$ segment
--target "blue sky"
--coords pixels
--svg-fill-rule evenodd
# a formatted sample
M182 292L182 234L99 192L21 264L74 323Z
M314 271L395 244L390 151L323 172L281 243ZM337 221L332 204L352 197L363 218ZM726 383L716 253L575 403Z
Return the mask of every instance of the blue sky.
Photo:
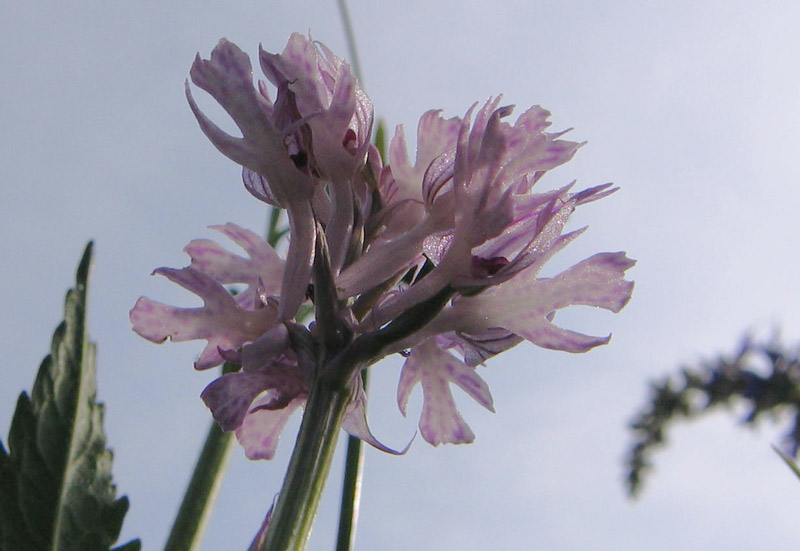
M612 344L577 357L521 345L480 371L492 389L497 413L492 414L456 396L478 439L473 445L432 448L418 438L404 458L367 450L359 549L710 549L796 549L800 486L768 446L781 438L783 428L766 424L755 432L737 427L742 411L723 412L675 430L638 502L624 498L622 457L631 439L624 426L647 396L647 381L717 353L732 351L745 330L764 335L779 327L786 343L800 342L797 235L800 204L800 66L797 62L800 4L789 2L494 2L350 2L368 93L390 127L403 122L409 135L424 110L441 107L448 116L462 115L472 103L501 92L520 111L536 103L551 110L555 130L572 127L571 138L590 142L540 183L551 188L575 179L584 187L614 181L622 190L575 213L572 224L591 228L554 261L553 272L598 251L626 250L636 260L634 300L619 316L579 309L559 315L560 324L597 334L613 331ZM126 314L140 294L172 304L193 305L193 297L150 273L157 266L184 266L183 246L195 237L215 237L206 226L230 221L260 231L267 215L242 187L238 167L217 153L200 132L183 97L183 82L196 52L207 56L219 38L228 37L254 56L259 45L280 52L290 32L308 30L342 56L347 52L335 2L86 2L70 4L45 0L4 7L1 30L0 145L0 229L0 333L6 357L0 376L0 426L7 428L19 390L29 387L61 315L62 300L86 240L96 239L90 315L90 333L99 345L99 398L107 404L106 423L118 489L133 501L122 536L141 536L147 549L161 547L210 418L198 395L213 376L190 368L201 343L153 345L132 334ZM279 488L298 422L294 419L273 462L248 462L236 448L203 549L245 548ZM402 446L414 434L419 395L404 420L393 402L400 362L392 359L373 368L372 428L388 445ZM309 548L332 548L341 465L336 463ZM201 105L220 121L224 117L200 91Z

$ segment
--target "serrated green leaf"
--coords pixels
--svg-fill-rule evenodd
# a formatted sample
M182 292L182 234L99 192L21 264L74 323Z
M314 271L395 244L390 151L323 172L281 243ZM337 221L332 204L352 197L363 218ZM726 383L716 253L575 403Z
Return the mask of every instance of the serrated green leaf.
M128 506L127 498L115 499L115 488L111 481L111 452L107 449L103 429L103 406L95 402L95 348L88 340L85 327L87 287L92 247L91 241L87 246L78 268L75 287L67 293L63 321L54 332L50 354L42 362L30 395L24 392L19 397L8 436L8 451L0 444L0 551L108 551L118 537ZM139 549L140 545L137 539L117 549L127 551Z

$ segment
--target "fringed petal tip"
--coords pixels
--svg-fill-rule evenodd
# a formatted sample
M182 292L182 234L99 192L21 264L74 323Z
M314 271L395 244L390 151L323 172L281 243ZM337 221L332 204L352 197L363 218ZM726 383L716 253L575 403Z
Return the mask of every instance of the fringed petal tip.
M424 439L435 447L443 443L460 444L471 443L475 437L471 429L461 415L455 403L450 386L456 384L478 403L488 410L494 412L493 400L487 384L472 368L448 352L437 339L430 339L414 348L404 365L398 386L398 406L404 415L411 390L418 384L422 386L423 404L418 427Z
M137 300L134 306L129 312L129 319L132 324L132 329L140 336L148 340L157 344L161 344L169 338L170 333L163 324L161 312L172 308L154 301L141 295Z

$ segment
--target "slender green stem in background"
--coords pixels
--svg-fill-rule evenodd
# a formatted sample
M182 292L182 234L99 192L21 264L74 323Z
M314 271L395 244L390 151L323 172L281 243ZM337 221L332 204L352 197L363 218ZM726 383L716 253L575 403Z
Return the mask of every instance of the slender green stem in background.
M220 487L224 470L230 456L232 435L221 431L216 423L212 421L203 447L164 549L168 551L193 551L199 548L211 511L211 507ZM238 366L227 363L223 366L223 374L237 370Z
M351 390L347 384L323 377L313 383L307 402L300 429L280 495L271 517L265 539L258 551L303 551L306 545L335 450L345 411L351 396Z
M282 211L282 208L271 207L267 231L267 242L273 247L275 247L280 239L288 232L288 228L280 229L278 227Z
M794 473L800 479L800 466L796 463L786 454L777 447L773 445L772 447L775 452L779 455L786 464Z
M216 422L212 420L202 449L164 549L168 551L195 551L199 548L212 507L220 486L232 448L232 434L222 432ZM287 231L278 228L281 209L273 207L270 214L267 236L267 240L273 248ZM238 370L239 366L225 362L222 371L222 375Z
M349 435L348 442L340 511L339 526L336 551L351 551L354 547L359 508L363 466L363 444L361 439ZM362 377L363 385L366 393L368 370L362 370Z
M349 13L346 0L337 0L346 37L351 64L355 75L363 87L364 82L357 50L355 35Z

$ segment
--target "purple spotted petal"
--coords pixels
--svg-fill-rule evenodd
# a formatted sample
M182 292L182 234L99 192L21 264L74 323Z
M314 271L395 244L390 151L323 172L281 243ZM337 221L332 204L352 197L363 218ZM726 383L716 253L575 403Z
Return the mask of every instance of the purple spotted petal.
M231 431L240 427L248 411L253 411L256 406L251 406L254 399L262 392L269 391L269 400L258 407L265 409L281 409L298 396L307 393L307 385L296 366L276 364L267 368L226 374L209 384L202 393L201 397L209 408L217 422L224 431Z
M271 246L260 236L233 223L211 227L229 238L247 252L249 258L244 258L228 251L213 241L205 239L192 240L183 250L191 257L191 267L208 275L220 283L225 284L243 283L249 286L236 296L236 302L246 309L254 309L257 304L260 308L261 302L256 300L257 291L266 296L274 296L279 294L284 263Z
M555 326L552 322L553 313L557 310L572 305L594 306L617 312L627 303L632 293L633 283L624 279L624 272L636 263L621 253L599 253L581 262L553 278L537 279L530 269L519 274L502 285L493 287L478 295L459 299L450 309L442 313L426 330L432 332L441 331L446 328L472 333L495 327L504 328L542 347L573 352L583 352L609 341L610 336L600 337L589 336Z
M444 443L468 443L474 441L474 434L461 416L455 404L449 384L456 384L485 408L493 411L492 398L487 385L475 372L474 368L468 366L438 346L435 339L430 339L412 350L403 367L398 388L398 404L401 410L405 414L408 399L412 390L418 383L422 385L423 403L419 426L424 439L435 446Z
M434 159L451 150L455 147L461 120L456 117L449 119L442 118L440 110L430 110L423 114L419 121L417 131L417 149L413 167L407 155L405 137L403 127L398 126L388 148L388 162L392 168L392 173L395 179L395 193L391 196L392 201L412 200L423 201L423 181L426 172Z
M247 459L273 459L280 435L293 412L305 403L305 397L297 397L282 409L275 410L259 408L271 402L271 397L268 393L254 402L249 412L245 416L240 427L235 432L237 439L244 450Z
M285 324L276 324L259 338L253 342L246 345L242 348L240 356L242 361L243 370L255 370L269 366L286 354L290 352L290 340L289 333Z
M179 270L159 267L154 273L162 275L203 298L204 306L200 308L178 308L153 301L141 296L129 314L135 333L158 344L168 339L176 342L198 339L207 340L207 344L194 366L198 369L206 369L222 363L223 359L218 350L236 350L244 344L258 338L275 322L276 312L274 307L267 307L253 311L242 310L228 291L209 276L190 267Z
M530 297L534 293L544 297L540 308L532 308L524 313L517 308L516 314L509 312L503 316L508 320L502 325L510 330L543 347L572 352L582 352L600 344L606 344L610 337L592 337L560 328L552 324L547 317L551 312L569 305L583 305L599 307L618 313L630 298L634 282L623 280L624 272L635 263L622 253L599 253L583 261L552 279L539 280L533 284L526 285L524 280L519 283L519 292Z
M279 180L293 180L302 186L303 176L295 167L285 148L283 132L276 128L272 119L273 105L253 85L252 67L248 56L234 44L222 38L213 50L209 59L205 60L197 56L190 73L193 82L214 97L232 118L242 133L242 138L232 136L223 131L202 113L193 98L187 82L186 93L190 106L204 133L221 152L236 162L267 177L271 184Z

